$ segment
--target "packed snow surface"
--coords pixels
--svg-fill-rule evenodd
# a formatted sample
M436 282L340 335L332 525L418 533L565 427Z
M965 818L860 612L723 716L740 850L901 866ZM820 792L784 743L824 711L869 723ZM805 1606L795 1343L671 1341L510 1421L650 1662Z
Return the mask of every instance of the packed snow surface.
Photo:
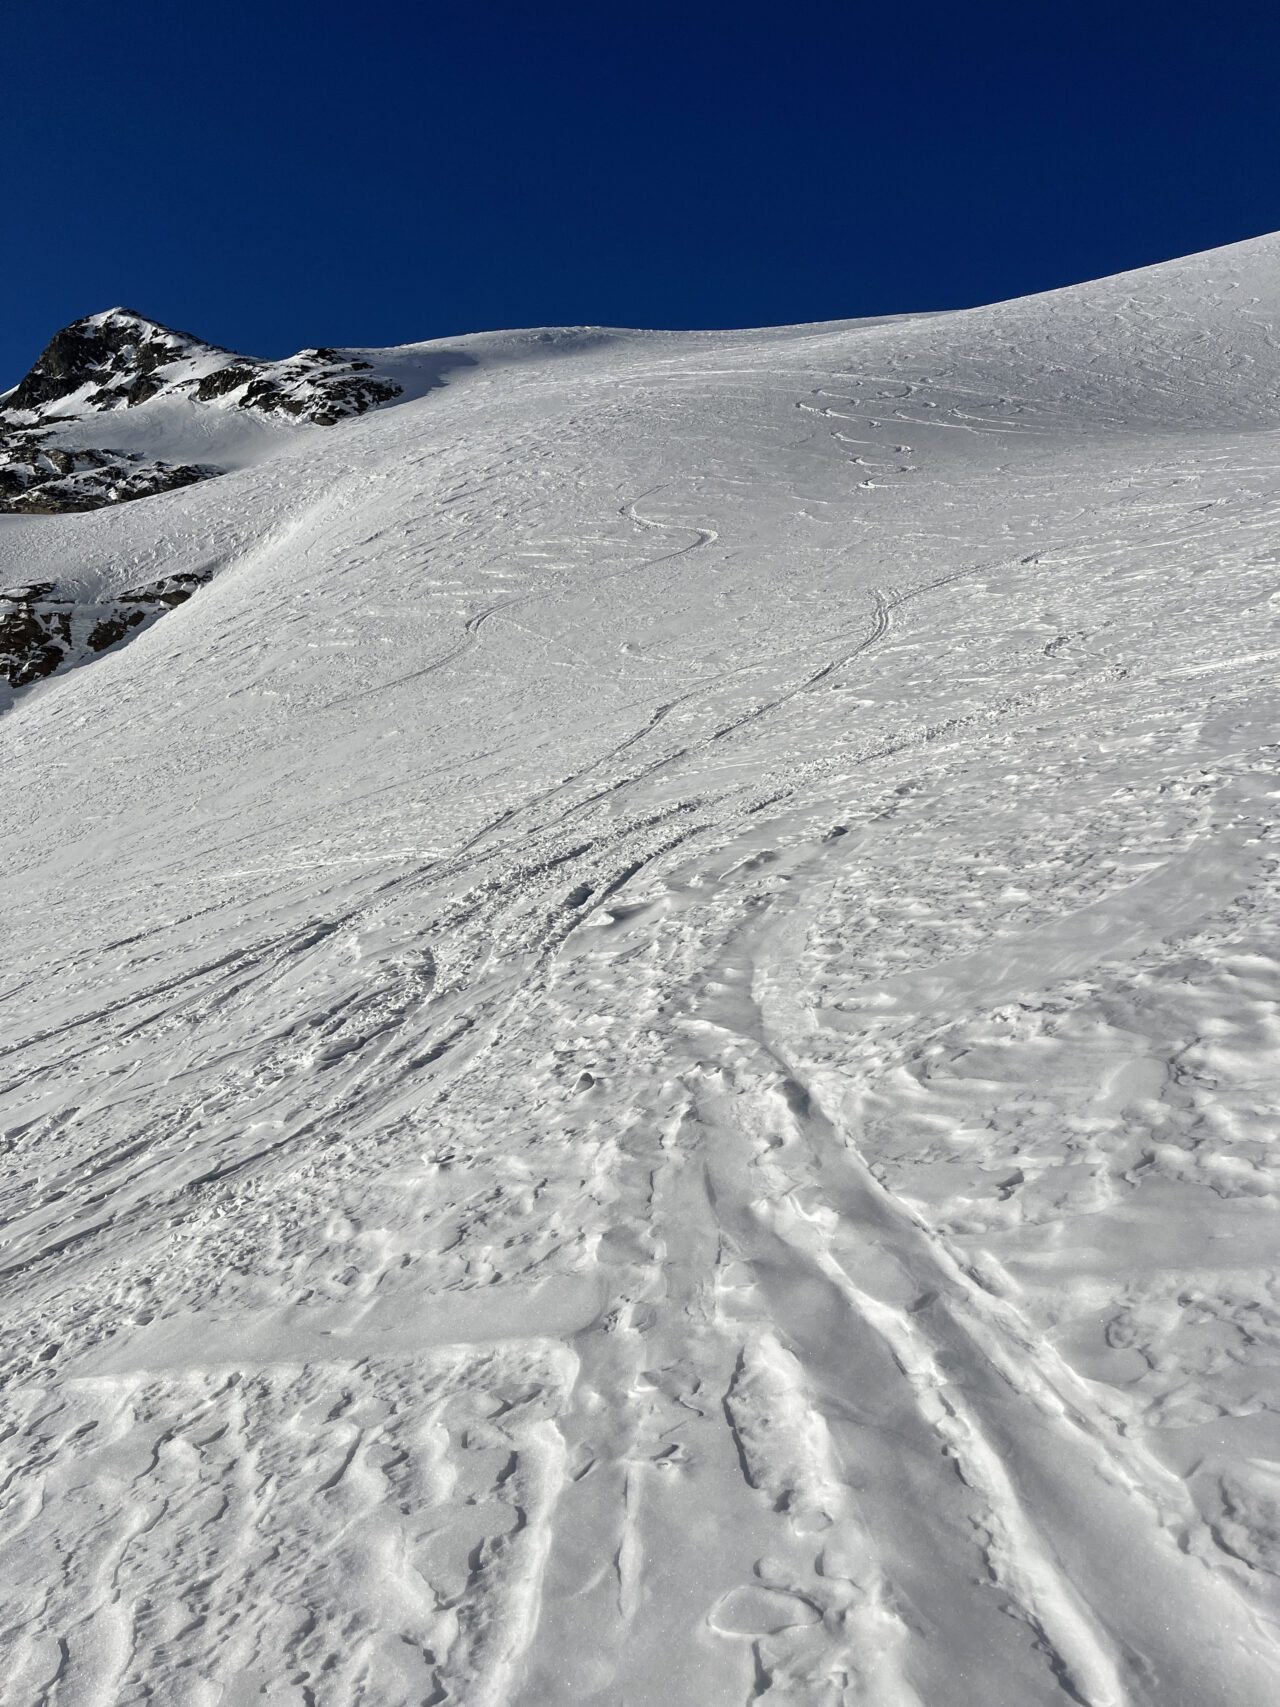
M1280 442L1280 237L980 312L734 334L527 331L379 354L378 371L429 377L359 420L250 433L226 477L97 513L24 519L0 529L0 585L50 583L90 603L178 573L211 576L196 596L100 657L17 692L0 719L5 935L0 970L4 1329L0 1557L4 1698L16 1706L349 1707L1273 1707L1280 1698L1280 1345L1276 825Z

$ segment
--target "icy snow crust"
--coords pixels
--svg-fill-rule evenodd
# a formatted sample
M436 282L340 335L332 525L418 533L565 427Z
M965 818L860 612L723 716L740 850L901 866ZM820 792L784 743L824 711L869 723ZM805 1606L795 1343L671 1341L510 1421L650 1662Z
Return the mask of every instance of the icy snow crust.
M362 419L282 440L226 478L120 508L0 528L0 584L55 581L91 601L176 572L212 572L209 586L114 653L19 693L0 721L6 906L0 1010L5 1380L0 1568L6 1700L70 1704L773 1707L1271 1707L1280 1699L1276 779L1280 239L1269 238L1138 274L973 313L743 334L521 333L380 354L444 381Z

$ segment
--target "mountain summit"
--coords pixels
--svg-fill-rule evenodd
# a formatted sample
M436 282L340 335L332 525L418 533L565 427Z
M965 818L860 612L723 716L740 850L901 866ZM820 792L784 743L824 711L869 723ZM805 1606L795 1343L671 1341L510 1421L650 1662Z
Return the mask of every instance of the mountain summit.
M159 454L165 440L164 417L205 407L327 426L399 397L401 386L355 354L317 347L277 361L238 355L121 307L79 319L55 334L18 386L0 398L0 513L53 513L94 509L180 487L224 471L217 463L176 461ZM100 420L123 410L143 410L155 417L154 444L139 448L136 427L125 434L135 445L120 445L116 424Z
M20 384L3 399L4 412L30 414L48 410L51 404L77 402L83 407L103 410L142 403L165 388L166 378L156 372L194 359L228 357L230 353L120 307L79 319L54 334Z

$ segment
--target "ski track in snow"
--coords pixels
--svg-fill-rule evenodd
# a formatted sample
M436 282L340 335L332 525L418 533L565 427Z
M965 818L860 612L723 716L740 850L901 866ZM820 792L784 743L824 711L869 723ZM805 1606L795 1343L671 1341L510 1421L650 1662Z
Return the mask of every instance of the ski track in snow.
M1275 1275L1277 986L1275 605L1280 557L1274 238L1133 276L969 314L760 333L479 337L445 389L301 440L222 480L114 510L0 532L5 582L72 575L90 596L179 566L213 567L211 585L126 646L20 694L2 715L7 901L0 993L0 1270L6 1309L0 1469L0 1634L8 1700L35 1705L592 1707L1267 1707L1280 1697L1280 1296Z

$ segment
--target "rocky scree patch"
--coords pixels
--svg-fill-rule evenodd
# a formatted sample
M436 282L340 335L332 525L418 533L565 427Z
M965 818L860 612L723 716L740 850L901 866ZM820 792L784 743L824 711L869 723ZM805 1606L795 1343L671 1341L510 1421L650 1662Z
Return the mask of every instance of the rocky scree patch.
M39 583L0 590L0 682L11 690L26 686L88 660L140 631L156 618L190 598L210 577L210 572L179 572L124 592L110 600L86 603L62 594L54 583Z

